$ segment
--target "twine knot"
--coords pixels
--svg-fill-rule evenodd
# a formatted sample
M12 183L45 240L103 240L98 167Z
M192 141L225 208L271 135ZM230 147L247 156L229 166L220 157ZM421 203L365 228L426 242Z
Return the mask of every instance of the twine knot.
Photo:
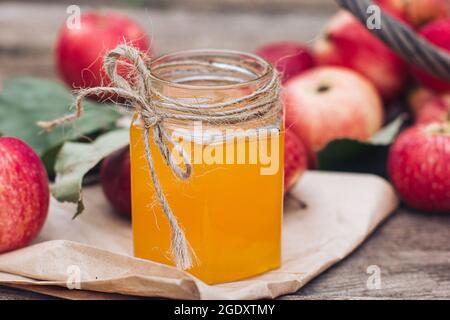
M260 118L271 112L281 114L281 106L278 102L280 87L279 78L275 71L268 82L251 94L224 102L205 104L186 103L164 95L153 88L151 84L151 72L145 61L144 54L134 47L123 44L110 51L105 57L103 67L111 82L111 87L98 87L83 89L78 92L75 101L75 113L50 121L39 121L38 125L48 131L66 122L71 122L79 118L83 111L82 101L88 96L97 96L103 94L114 95L125 100L125 108L139 115L143 123L143 137L146 159L155 191L165 215L170 225L171 235L171 251L177 267L184 270L192 267L194 253L165 196L156 173L149 140L149 132L153 129L153 139L165 161L175 176L183 180L189 179L192 174L192 165L188 156L180 143L174 141L165 128L163 122L167 119L189 121L202 121L208 124L218 125L237 124ZM188 63L213 71L224 70L224 64L197 60L193 60ZM136 76L132 80L127 80L118 73L117 68L118 64L123 64L130 68ZM180 166L171 155L174 149L183 158ZM171 66L183 65L183 62L166 62L158 67ZM242 106L238 108L228 108L237 105ZM231 67L232 72L237 72Z

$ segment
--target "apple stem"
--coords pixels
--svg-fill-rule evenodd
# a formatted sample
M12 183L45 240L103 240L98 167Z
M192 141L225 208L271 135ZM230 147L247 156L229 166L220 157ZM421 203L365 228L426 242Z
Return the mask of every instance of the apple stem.
M327 84L322 84L317 88L317 92L320 93L322 93L327 92L330 88L331 87Z
M444 135L449 135L450 133L450 113L447 117L446 121L440 123L436 122L429 124L426 128L426 132L433 135L433 134Z
M302 200L297 197L297 196L290 192L289 191L286 195L289 199L293 201L299 209L305 209L307 208L307 204Z

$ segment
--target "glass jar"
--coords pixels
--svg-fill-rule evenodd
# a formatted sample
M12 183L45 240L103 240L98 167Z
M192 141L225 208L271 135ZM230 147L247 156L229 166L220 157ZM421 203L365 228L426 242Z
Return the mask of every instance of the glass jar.
M217 125L205 124L200 121L186 121L164 120L163 126L183 148L192 163L192 176L186 180L180 180L173 174L150 136L151 148L156 171L163 190L175 216L184 232L194 254L194 266L187 271L209 284L232 281L256 275L279 267L281 262L281 236L283 197L283 123L279 100L270 107L273 111L255 119L235 124ZM255 92L273 78L274 70L266 61L254 55L231 51L195 50L166 55L151 62L151 86L158 92L178 101L189 102L200 107L210 103L226 102ZM153 189L150 175L144 155L143 128L141 119L136 115L131 127L132 220L135 256L166 264L175 265L170 253L170 228ZM227 110L243 107L239 103L228 106ZM190 61L205 62L205 66L198 64L192 65ZM207 66L212 64L218 68L211 69Z

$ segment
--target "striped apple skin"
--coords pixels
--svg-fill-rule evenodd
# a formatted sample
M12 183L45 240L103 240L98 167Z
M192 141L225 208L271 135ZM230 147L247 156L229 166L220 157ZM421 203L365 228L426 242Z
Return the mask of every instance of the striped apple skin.
M0 252L10 251L27 245L35 238L41 229L46 219L49 206L49 185L46 171L39 157L25 142L13 137L0 137Z

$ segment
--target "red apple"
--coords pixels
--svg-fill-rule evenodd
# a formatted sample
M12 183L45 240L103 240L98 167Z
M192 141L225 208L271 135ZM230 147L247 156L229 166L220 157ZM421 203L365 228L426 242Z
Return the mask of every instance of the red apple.
M80 23L80 28L70 28L65 24L62 28L59 34L56 45L56 61L59 72L62 78L70 88L94 87L108 84L109 80L102 68L103 62L103 57L108 51L113 49L118 45L125 42L129 43L141 50L150 53L150 45L149 40L144 29L129 17L115 12L108 12L92 11L81 14Z
M324 65L333 65L346 67L355 70L369 79L375 86L385 100L393 99L399 95L404 87L407 79L408 72L405 62L390 49L380 40L373 35L357 20L349 13L345 11L341 11L333 18L317 40L314 47L318 63Z
M24 142L14 137L0 137L0 253L23 247L30 243L37 235L41 229L46 219L49 205L49 190L47 174L43 165L40 159L34 151Z
M315 61L313 55L307 47L300 43L284 41L286 42L279 42L268 44L257 49L256 54L267 60L269 62L276 67L276 69L280 72L282 81L284 83L291 78L315 66Z
M404 131L397 139L391 148L388 159L388 170L391 181L406 204L413 208L420 210L442 212L450 213L450 122L445 122L440 124L436 123L425 125L416 125Z
M450 121L450 92L449 94L438 96L431 100L426 103L425 104L420 111L417 116L416 123L425 124L435 122L441 122Z
M285 130L284 147L284 191L287 192L297 181L305 171L307 167L307 153L305 148L299 137L298 137L294 131L288 129Z
M105 195L114 208L119 212L128 217L131 217L131 195L130 160L129 146L115 152L103 160L100 173L102 189Z
M383 122L383 108L381 98L372 83L362 76L349 69L338 67L325 66L312 69L288 81L285 86L284 97L286 128L295 132L305 144L311 161L314 157L313 153L325 147L327 143L334 139L341 138L351 138L361 140L368 140L373 134L379 130Z
M439 20L427 25L420 31L420 35L429 41L442 49L450 54L450 19L445 19L443 20ZM417 67L413 66L413 73L419 80L423 85L437 91L450 91L450 81L447 81L440 79L424 70L420 69Z

